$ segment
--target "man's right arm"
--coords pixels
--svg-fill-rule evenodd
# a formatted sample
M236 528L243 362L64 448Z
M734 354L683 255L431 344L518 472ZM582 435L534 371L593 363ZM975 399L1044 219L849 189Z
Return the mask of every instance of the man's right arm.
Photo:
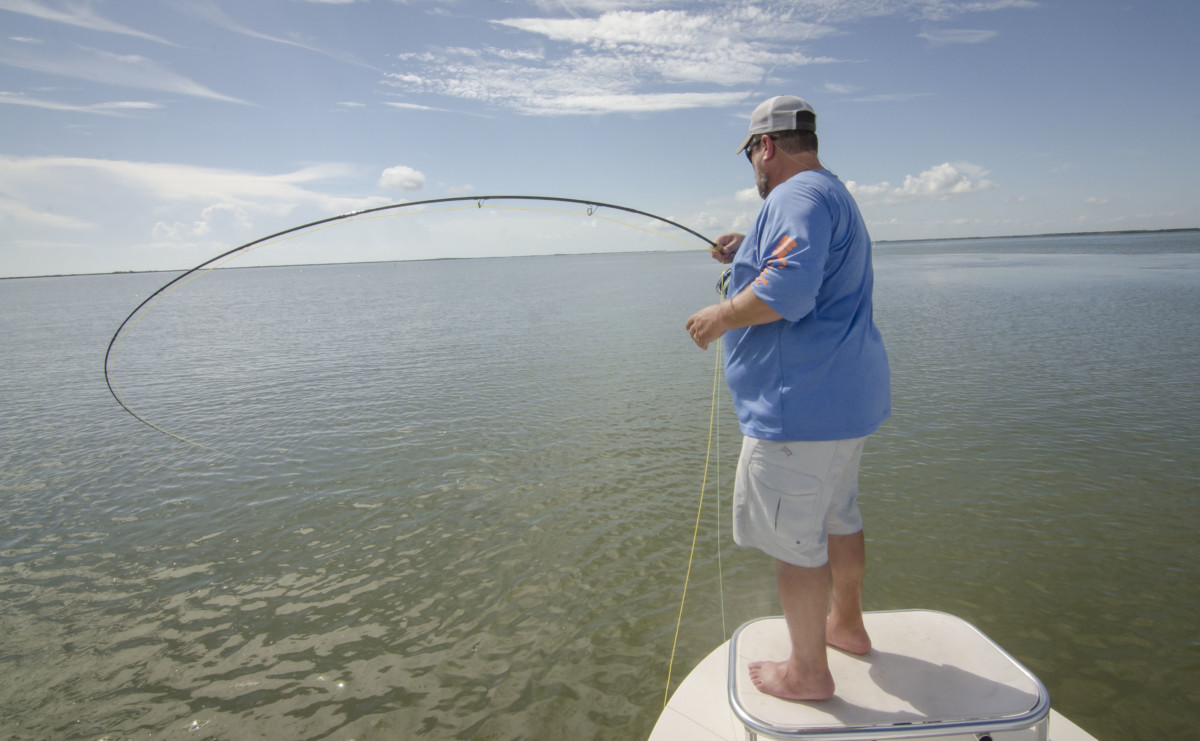
M712 250L712 257L721 263L728 264L732 262L746 235L738 233L729 233L715 239L716 246Z

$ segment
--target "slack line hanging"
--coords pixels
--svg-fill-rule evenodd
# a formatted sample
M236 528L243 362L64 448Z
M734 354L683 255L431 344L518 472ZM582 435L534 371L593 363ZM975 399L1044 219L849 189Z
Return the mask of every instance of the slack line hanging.
M562 197L518 195L488 195L440 198L386 205L317 220L268 235L222 253L178 275L151 294L133 309L116 330L108 344L104 359L104 377L111 395L124 410L140 422L179 441L201 448L205 446L177 435L153 423L136 412L123 400L113 379L110 365L123 333L154 303L168 291L204 270L215 268L218 263L232 258L238 254L280 238L317 227L389 211L434 204L461 202L475 202L480 209L487 201L534 201L579 204L587 207L586 214L593 217L599 209L608 209L642 216L679 229L706 243L710 250L717 248L715 242L690 228L660 216L633 208L595 201ZM610 219L616 223L640 229L634 225ZM663 236L660 232L651 232Z

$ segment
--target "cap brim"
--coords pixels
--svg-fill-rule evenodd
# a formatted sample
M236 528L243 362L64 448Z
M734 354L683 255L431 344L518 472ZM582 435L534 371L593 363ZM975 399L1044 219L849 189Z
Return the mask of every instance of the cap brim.
M743 152L750 144L755 134L749 134L743 142L735 152L735 154L739 154Z

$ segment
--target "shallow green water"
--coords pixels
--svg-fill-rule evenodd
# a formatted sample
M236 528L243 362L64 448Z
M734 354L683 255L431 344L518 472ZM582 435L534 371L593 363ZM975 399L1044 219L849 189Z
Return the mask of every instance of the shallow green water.
M168 278L162 274L7 280L0 287L5 350L0 364L0 714L4 738L443 738L470 739L645 738L660 710L704 471L715 356L692 347L681 327L691 312L711 299L719 268L701 254L657 253L219 271L167 297L123 339L113 368L120 392L142 416L209 449L182 444L131 419L107 396L101 365L107 339L128 311ZM884 245L876 253L877 316L893 362L895 415L869 443L861 480L869 550L868 609L927 608L953 612L978 625L1044 679L1056 708L1104 740L1179 736L1200 723L1200 645L1196 639L1200 412L1200 251L1193 234ZM717 437L672 684L741 622L778 611L769 563L728 540L728 493L740 439L722 388Z

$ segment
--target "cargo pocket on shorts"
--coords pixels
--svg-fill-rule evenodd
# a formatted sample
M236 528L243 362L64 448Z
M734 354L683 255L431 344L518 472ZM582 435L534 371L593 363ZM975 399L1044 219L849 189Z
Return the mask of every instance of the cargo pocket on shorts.
M823 513L821 481L814 477L760 461L752 463L751 474L763 493L770 491L773 498L777 498L774 513L763 513L772 516L772 527L777 537L790 543L808 544L820 531L820 525L817 521L818 515Z

